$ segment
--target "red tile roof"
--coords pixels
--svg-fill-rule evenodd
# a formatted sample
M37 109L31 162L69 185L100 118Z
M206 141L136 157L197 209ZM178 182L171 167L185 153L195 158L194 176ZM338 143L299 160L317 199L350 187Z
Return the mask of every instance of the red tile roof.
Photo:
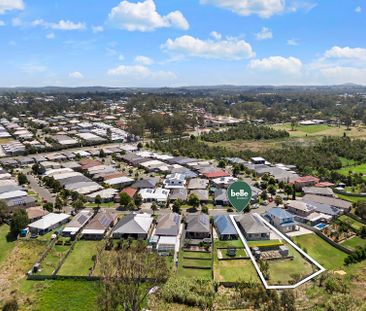
M216 170L218 171L206 172L208 173L203 173L203 176L210 179L212 178L227 177L231 176L230 174L223 170Z
M328 182L321 182L314 185L317 187L331 187L335 186L335 184Z
M312 176L308 175L310 176L305 176L301 177L294 181L295 185L297 183L311 183L309 182L319 183L320 179L316 177Z
M137 191L137 189L130 187L128 187L122 190L123 193L127 193L132 199L134 197Z

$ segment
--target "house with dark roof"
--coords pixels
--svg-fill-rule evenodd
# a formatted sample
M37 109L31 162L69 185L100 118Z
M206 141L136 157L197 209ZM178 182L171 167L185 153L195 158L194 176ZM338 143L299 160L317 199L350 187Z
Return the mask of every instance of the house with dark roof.
M211 229L210 225L209 216L205 214L197 214L191 215L193 214L186 216L186 220L185 237L187 239L197 239L201 240L206 239L210 239L211 237Z
M307 203L313 206L314 207L316 212L328 215L332 217L333 220L343 213L343 211L336 207L332 206L328 204L321 203L310 201L304 201Z
M214 224L218 235L220 240L237 240L238 238L238 233L233 224L229 216L230 215L216 215L214 219Z
M81 233L82 234L82 238L88 240L99 240L103 239L105 235L108 231L110 229L116 224L117 218L117 214L108 212L99 212L84 228Z
M263 240L269 240L270 238L270 231L258 217L252 214L245 214L235 217L236 222L237 222L239 227L243 233L246 239L250 241Z
M168 213L170 214L163 215L158 221L158 223L156 227L155 235L160 236L177 236L179 232L179 229L181 221L181 217L179 214L175 213Z
M147 239L150 233L152 226L153 222L153 218L148 214L134 214L132 213L125 216L118 222L113 231L112 236L115 239L126 239L131 238L141 240Z
M216 189L214 193L214 201L215 205L227 206L230 205L227 194L227 190L225 189L223 189L219 188L221 189Z
M329 205L337 208L340 209L345 212L350 211L352 206L352 203L341 199L317 195L306 195L303 197L303 201L315 202Z
M330 197L334 197L334 193L332 189L328 187L319 187L314 186L310 187L303 187L302 190L303 194L306 195L318 195Z
M199 189L195 190L191 190L189 194L189 195L193 194L197 196L201 203L207 203L209 199L209 191L207 190L202 190Z
M188 190L185 188L182 188L178 189L172 189L170 193L169 198L172 201L178 200L186 201L188 196Z
M266 214L265 216L273 226L274 226L282 232L287 233L287 232L291 232L297 230L297 226L295 222L294 215L281 208L277 207L273 208L271 208Z
M147 189L147 188L151 189L155 188L155 187L159 180L159 178L145 178L147 179L142 179L135 182L131 187L138 189Z
M86 225L93 216L93 212L90 210L81 210L64 228L61 235L66 236L75 237L78 232Z

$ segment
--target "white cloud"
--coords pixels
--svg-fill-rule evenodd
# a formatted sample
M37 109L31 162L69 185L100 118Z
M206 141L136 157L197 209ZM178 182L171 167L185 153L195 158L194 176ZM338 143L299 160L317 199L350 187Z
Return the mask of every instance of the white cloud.
M173 27L185 30L189 29L189 24L188 22L180 11L175 11L171 12L165 16L161 16L156 10L156 6L153 0L146 0L143 2L132 3L127 1L123 1L117 6L113 8L108 17L110 23L116 27L130 31L139 31L144 32L153 31L159 28Z
M362 48L357 48L343 47L335 46L325 52L324 55L325 58L335 58L342 59L340 58L347 59L360 59L365 60L366 58L366 49Z
M196 57L216 59L237 60L254 57L255 55L250 44L243 40L236 38L228 38L220 40L210 40L212 39L202 40L188 35L184 35L175 39L168 39L161 47L162 49L182 55L187 55Z
M4 21L0 20L0 27L3 26L5 26L6 25Z
M135 62L142 65L150 65L154 63L154 61L150 58L145 56L139 55L141 56L136 56L135 58Z
M314 3L306 1L290 0L284 1L286 0L199 0L203 4L208 4L216 6L224 9L229 10L239 15L245 16L256 15L262 18L268 18L272 16L288 12L295 12L301 9L302 10L308 11L316 6Z
M257 33L256 34L256 39L260 41L265 40L272 39L273 37L272 31L268 28L266 27L262 27L261 31Z
M16 17L12 19L11 22L12 26L17 27L21 26L23 25L23 21L20 19L22 18Z
M276 71L284 73L293 74L299 74L301 71L303 66L302 61L294 57L290 57L286 58L281 56L272 56L270 57L261 59L257 59L251 60L249 64L249 68L254 70L269 71Z
M23 0L0 0L0 14L4 14L6 11L17 10L23 10L25 6Z
M86 29L86 25L84 23L78 22L77 23L67 20L60 20L60 21L56 23L52 23L45 21L42 19L37 19L39 20L35 20L32 22L32 26L43 26L41 27L57 30L63 30L67 31L78 30L82 30Z
M120 65L120 66L108 70L107 74L111 76L117 76L126 77L130 79L159 79L166 80L175 79L176 75L172 72L168 71L153 71L148 68L148 67L141 65L136 65L130 66L124 65Z
M69 77L77 79L82 79L84 78L83 74L77 71L69 73Z
M49 32L46 36L47 39L51 40L55 38L55 34L52 32L50 34Z
M279 14L285 11L285 0L201 0L201 4L211 4L221 8L229 10L243 16L257 15L263 18L267 18L273 15Z
M287 40L287 45L292 46L297 46L298 44L298 40L296 39L291 39Z
M29 74L40 73L45 72L47 69L47 67L36 62L28 62L30 63L26 63L19 66L21 70L25 73Z
M355 12L357 13L361 13L362 11L362 7L359 6L355 8Z
M353 83L366 84L366 68L359 68L339 66L332 67L334 66L330 67L324 68L320 70L321 74L327 79L328 83Z
M220 40L222 37L223 36L219 33L215 31L212 31L210 34L211 37L215 39Z
M92 28L92 32L95 33L99 33L104 31L104 27L102 26L93 26Z

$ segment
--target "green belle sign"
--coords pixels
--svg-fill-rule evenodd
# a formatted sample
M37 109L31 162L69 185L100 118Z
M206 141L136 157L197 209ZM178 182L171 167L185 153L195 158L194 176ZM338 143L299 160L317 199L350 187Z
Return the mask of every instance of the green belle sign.
M236 181L229 186L227 190L227 196L229 201L234 208L239 212L241 212L247 207L251 200L252 196L252 191L250 186L246 183L242 181Z

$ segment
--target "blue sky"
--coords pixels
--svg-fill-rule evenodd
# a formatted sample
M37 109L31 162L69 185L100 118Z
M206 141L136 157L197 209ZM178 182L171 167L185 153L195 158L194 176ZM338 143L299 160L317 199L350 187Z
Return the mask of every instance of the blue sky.
M366 0L132 0L126 1L102 0L0 0L0 86L44 86L48 85L71 86L101 85L106 86L172 86L228 84L245 85L272 84L279 85L360 83L366 85Z

